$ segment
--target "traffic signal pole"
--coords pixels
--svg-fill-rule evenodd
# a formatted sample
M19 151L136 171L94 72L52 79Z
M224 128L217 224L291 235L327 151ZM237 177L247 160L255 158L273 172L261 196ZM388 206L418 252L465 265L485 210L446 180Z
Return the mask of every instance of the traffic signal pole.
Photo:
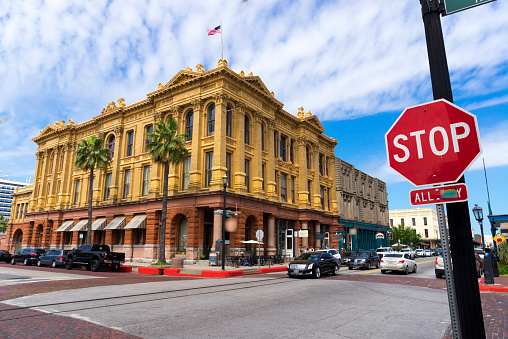
M485 331L478 282L476 278L476 266L471 235L471 228L468 205L468 201L446 204L450 237L450 245L452 260L457 312L461 338L467 338L478 339L485 338ZM444 9L444 5L437 0L420 0L424 25L434 100L445 99L453 103L453 99L440 18L440 16ZM457 183L465 183L463 175Z

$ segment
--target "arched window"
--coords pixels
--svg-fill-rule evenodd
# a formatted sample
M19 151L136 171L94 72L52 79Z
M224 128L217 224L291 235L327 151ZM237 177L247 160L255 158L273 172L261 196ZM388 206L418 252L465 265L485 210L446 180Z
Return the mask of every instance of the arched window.
M245 121L244 125L245 131L245 143L248 144L250 143L250 137L249 133L250 129L250 121L248 116L246 114L245 117Z
M187 113L185 121L185 134L189 135L188 136L186 139L187 141L192 140L193 122L193 112L192 110Z
M186 217L183 217L179 225L179 234L178 251L182 252L186 252L187 245L188 227L188 221Z
M111 153L110 155L110 159L112 159L114 157L115 141L115 136L113 135L109 137L108 143L108 147Z
M212 104L208 107L207 118L207 136L210 136L214 134L215 118L215 106L216 105Z
M226 106L226 136L231 137L232 131L232 111L230 107L231 106Z

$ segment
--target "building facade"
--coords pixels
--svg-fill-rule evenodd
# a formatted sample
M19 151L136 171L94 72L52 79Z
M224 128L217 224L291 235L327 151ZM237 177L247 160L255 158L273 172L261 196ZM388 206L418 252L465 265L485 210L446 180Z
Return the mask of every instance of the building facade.
M441 247L440 240L438 219L436 210L432 208L417 208L413 209L389 210L390 226L395 226L400 225L409 226L415 229L421 236L426 248L432 248Z
M374 249L381 246L389 246L389 242L386 238L386 234L389 230L388 221L388 201L387 196L386 183L363 172L357 169L352 165L336 157L335 162L335 170L336 192L338 205L339 223L344 232L343 236L344 242L343 248L351 250L366 249ZM376 234L382 234L382 238L380 235L376 240Z
M337 240L329 235L339 231L334 169L336 140L324 135L324 129L316 116L299 108L295 115L284 110L282 105L266 87L259 77L229 69L226 60L219 60L218 67L206 72L201 65L180 71L165 85L161 84L142 101L129 105L121 98L116 102L110 102L100 115L80 124L62 121L46 127L34 140L38 146L34 185L16 190L14 194L14 206L29 206L24 211L12 210L7 236L14 238L12 247L30 246L72 248L83 242L87 224L87 204L90 175L74 166L76 141L95 135L105 138L105 142L112 152L112 164L108 169L95 171L93 181L93 213L92 242L111 245L114 250L125 252L129 261L152 261L157 257L162 203L163 166L153 162L146 148L154 121L173 117L178 123L179 132L188 134L186 145L190 155L183 164L170 167L168 188L169 192L165 251L168 258L183 254L190 260L207 257L215 248L215 241L221 238L221 215L213 212L223 207L223 175L228 177L226 208L237 212L236 225L226 233L226 244L229 254L250 250L242 241L254 239L257 229L265 232L263 253L294 256L297 248L328 246L338 246ZM308 237L295 238L295 230L308 230Z
M19 187L27 186L28 184L26 183L15 181L4 179L0 179L0 213L6 221L10 218L12 207L13 194L15 189Z

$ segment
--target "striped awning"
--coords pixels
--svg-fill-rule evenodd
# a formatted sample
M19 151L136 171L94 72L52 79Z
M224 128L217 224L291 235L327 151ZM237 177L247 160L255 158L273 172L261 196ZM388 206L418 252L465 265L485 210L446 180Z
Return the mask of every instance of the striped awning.
M106 226L107 222L107 218L99 218L95 220L92 225L92 231L96 231L98 230L103 231Z
M125 228L126 229L146 229L146 221L147 215L145 214L141 214L143 215L136 215L128 224Z
M72 220L68 220L64 222L55 232L63 232L68 231L73 227L74 223L74 221Z
M82 219L71 229L70 230L71 232L82 231L86 229L88 223L88 219Z
M116 217L103 229L106 230L110 230L123 229L125 225L126 216L119 216L117 217Z

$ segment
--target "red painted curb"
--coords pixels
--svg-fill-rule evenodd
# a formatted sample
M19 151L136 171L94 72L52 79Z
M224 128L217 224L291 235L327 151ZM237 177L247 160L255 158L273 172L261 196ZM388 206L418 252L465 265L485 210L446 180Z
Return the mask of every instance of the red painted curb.
M159 268L157 267L139 267L138 269L138 273L143 274L153 274L157 275L159 271Z
M242 270L222 271L212 271L204 270L200 273L202 277L219 278L226 278L235 276L239 276L243 275L243 271Z
M181 269L177 268L165 268L164 271L164 275L168 275L173 276L179 275L179 273Z
M120 268L119 272L132 272L132 266L120 266Z
M504 287L488 285L486 287L484 284L484 278L483 276L479 283L479 290L481 291L488 292L486 291L495 292L508 292L508 287Z
M264 273L279 272L285 272L287 271L287 267L285 266L281 266L283 267L271 267L265 268L267 267L259 268L260 273Z

